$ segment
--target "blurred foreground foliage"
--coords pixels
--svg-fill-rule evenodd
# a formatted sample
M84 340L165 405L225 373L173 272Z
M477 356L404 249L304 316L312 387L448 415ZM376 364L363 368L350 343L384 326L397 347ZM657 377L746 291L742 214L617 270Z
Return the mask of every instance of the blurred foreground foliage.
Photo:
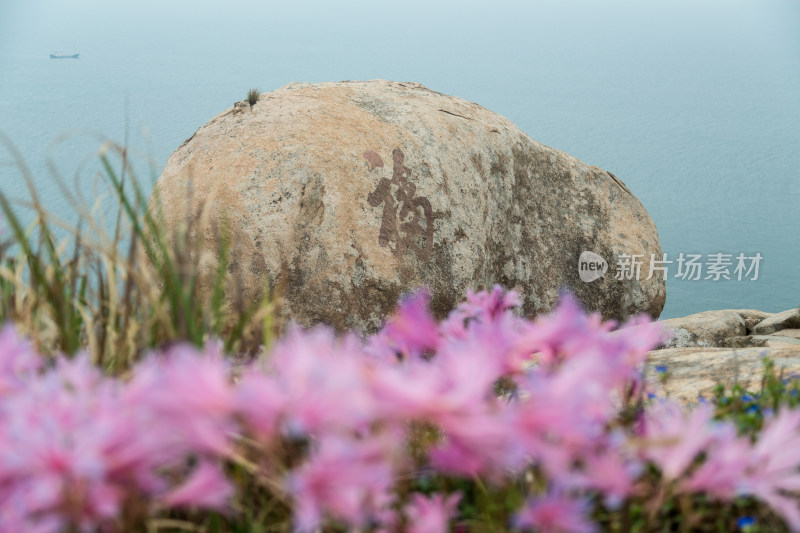
M232 276L230 237L225 214L212 200L190 217L191 192L188 188L186 207L187 215L184 226L167 228L163 222L163 208L159 196L154 193L148 210L148 191L144 190L124 147L106 141L98 154L103 170L99 177L110 193L105 199L111 206L97 202L90 206L80 194L55 175L56 185L77 216L77 223L71 226L46 210L37 192L36 183L17 150L7 139L1 138L26 183L31 202L15 206L0 187L0 209L3 231L0 235L0 322L12 321L46 353L74 353L87 348L96 363L111 371L124 371L146 350L186 341L200 347L209 337L221 338L228 353L252 349L272 334L272 306L267 285L260 300L244 298L241 280ZM210 234L218 249L203 248Z
M61 181L56 182L78 216L70 226L47 211L19 154L6 140L7 148L27 183L31 203L19 206L0 191L3 232L0 244L0 323L10 323L36 347L29 349L6 329L0 340L0 370L0 455L0 532L13 509L23 521L53 515L50 531L244 532L325 531L439 533L444 531L657 532L773 532L800 528L796 493L800 486L800 414L797 382L764 358L764 378L758 391L719 385L714 398L688 411L663 398L648 397L641 366L659 337L653 330L642 338L608 336L608 328L567 301L553 315L528 322L513 313L516 295L500 290L469 294L466 301L439 325L429 316L425 295L404 301L380 333L367 339L338 338L326 330L292 333L282 339L275 319L277 300L266 287L257 301L245 297L230 267L234 251L224 209L212 202L194 211L188 193L184 226L166 228L158 195L148 199L124 148L106 141L98 156L115 208L89 205ZM43 508L6 494L34 494L27 486L55 473L68 489L49 496L59 503ZM78 455L93 452L108 478L80 479ZM115 456L121 441L148 451L135 466ZM76 428L113 445L76 450ZM221 357L246 353L251 362L235 371ZM42 461L39 446L63 461ZM113 512L95 502L113 499ZM167 493L149 475L175 490ZM106 488L92 494L91 482ZM20 435L18 424L32 424Z

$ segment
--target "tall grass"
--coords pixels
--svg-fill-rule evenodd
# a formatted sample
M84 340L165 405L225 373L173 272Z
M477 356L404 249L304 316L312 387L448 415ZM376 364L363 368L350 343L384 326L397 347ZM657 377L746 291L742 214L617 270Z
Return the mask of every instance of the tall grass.
M102 168L101 177L111 194L112 206L89 205L57 175L53 176L62 194L78 216L76 224L67 224L45 208L31 173L17 149L5 136L0 138L27 185L30 203L14 203L0 187L0 227L5 227L0 239L0 322L13 321L45 352L73 354L87 348L96 362L107 369L124 371L145 351L184 340L201 347L210 335L222 339L227 352L253 351L257 343L268 342L272 332L271 314L273 306L266 288L263 297L249 303L242 294L242 283L228 271L231 262L230 231L224 209L210 200L181 226L168 228L164 223L163 208L157 192L148 200L125 147L106 141L97 155ZM34 220L25 226L22 210L27 210ZM244 332L260 332L256 343ZM205 242L216 242L216 249L205 249Z

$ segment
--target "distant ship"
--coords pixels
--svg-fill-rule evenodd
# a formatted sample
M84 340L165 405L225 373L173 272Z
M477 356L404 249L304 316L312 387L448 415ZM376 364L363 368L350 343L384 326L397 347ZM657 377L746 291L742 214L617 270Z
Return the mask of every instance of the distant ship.
M80 54L65 55L67 54L50 54L49 58L54 59L78 59Z

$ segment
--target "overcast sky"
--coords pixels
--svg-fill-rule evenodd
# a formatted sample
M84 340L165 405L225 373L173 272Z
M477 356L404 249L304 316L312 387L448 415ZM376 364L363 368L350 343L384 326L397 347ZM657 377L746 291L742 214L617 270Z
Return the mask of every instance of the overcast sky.
M800 53L800 0L619 0L453 1L414 0L399 2L352 0L306 0L274 3L252 0L217 2L177 0L138 0L134 2L99 0L0 0L0 45L3 51L21 52L33 46L64 48L77 47L89 42L169 42L176 37L193 39L200 45L220 39L256 39L265 32L281 34L288 38L314 42L318 37L321 48L326 38L350 39L357 45L360 37L395 39L400 50L404 40L440 35L469 34L480 42L482 27L508 26L510 32L572 30L582 28L612 38L620 28L650 30L661 25L666 31L675 22L686 23L686 19L696 19L698 24L747 22L772 26L778 36L793 43L793 53Z

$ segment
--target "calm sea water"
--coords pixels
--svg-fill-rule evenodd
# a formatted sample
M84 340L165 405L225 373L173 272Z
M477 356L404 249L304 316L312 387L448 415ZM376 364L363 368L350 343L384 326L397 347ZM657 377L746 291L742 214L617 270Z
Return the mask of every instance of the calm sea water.
M4 36L0 36L0 130L10 137L29 165L45 202L55 212L69 217L69 208L52 180L48 159L70 182L76 171L83 176L81 190L91 198L96 151L104 135L121 142L128 133L130 146L140 154L139 172L157 176L173 150L218 112L244 97L249 87L272 90L290 82L380 78L417 81L439 91L460 96L507 116L534 139L616 173L640 199L657 224L663 250L673 259L680 253L762 255L758 280L691 281L675 278L676 265L669 265L665 318L711 309L750 308L777 311L800 305L800 9L795 0L733 1L702 3L663 2L555 3L482 5L414 3L385 9L357 3L337 5L293 4L279 10L203 7L159 13L146 3L137 11L60 11L43 13L42 27L30 12L0 7ZM27 198L25 187L5 148L0 151L0 188L12 197ZM47 55L55 50L82 54L79 60L50 60Z

